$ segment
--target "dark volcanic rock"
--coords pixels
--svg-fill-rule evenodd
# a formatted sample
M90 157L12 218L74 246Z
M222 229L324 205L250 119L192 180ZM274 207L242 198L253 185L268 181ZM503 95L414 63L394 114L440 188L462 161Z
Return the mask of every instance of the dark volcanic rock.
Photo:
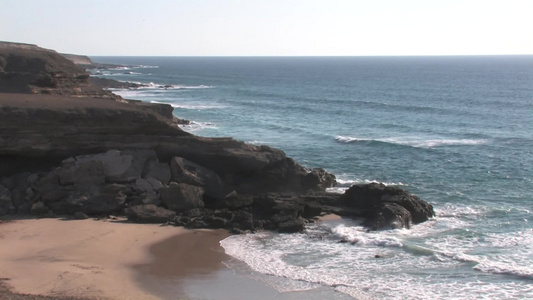
M253 196L249 195L239 195L235 192L233 192L229 194L224 198L223 207L228 208L233 210L241 208L248 207L252 205L254 201Z
M144 205L140 205L131 207L125 209L125 213L128 218L128 220L139 223L165 223L175 217L175 212L152 204L148 204Z
M222 200L233 191L233 189L225 185L222 180L215 172L195 163L180 157L176 157L171 160L171 165L172 181L186 183L192 185L203 187L207 196L216 200Z
M7 188L2 185L0 185L0 216L10 213L11 213L15 212L15 208L13 204L13 201L12 192Z
M104 78L98 77L90 77L89 82L99 87L109 89L109 88L124 89L133 89L148 86L141 84L128 82L124 82L111 79Z
M233 219L232 220L232 229L238 231L254 230L254 218L252 214L248 212L244 211L237 211L234 215Z
M153 178L159 181L163 184L165 184L165 185L169 183L171 178L171 173L169 165L165 163L161 163L155 160L149 160L146 165L142 175L143 178Z
M278 231L281 233L289 233L300 232L304 230L305 224L305 220L302 218L298 218L296 219L292 219L285 222L279 224L278 227Z
M376 229L384 227L391 227L396 228L400 224L405 227L409 227L410 219L415 224L423 222L434 216L433 207L428 203L400 188L396 187L388 187L382 184L374 183L369 184L363 184L355 185L348 189L342 197L342 204L350 208L354 208L358 210L362 216L370 219L369 224ZM404 207L405 211L399 208Z
M362 224L373 230L378 230L384 228L390 228L394 229L403 228L410 228L413 222L412 221L411 213L407 209L400 205L395 203L383 203L373 211L372 209L372 215Z
M31 207L30 212L31 214L40 216L48 214L50 210L50 208L46 206L43 202L35 202Z
M204 193L204 189L200 187L184 183L178 183L172 182L169 186L161 190L161 199L168 209L178 212L182 212L191 209L196 208L200 208L204 207L203 197Z
M320 191L336 185L335 176L327 173L321 169L317 169L309 170L298 164L293 159L286 157L282 157L273 163L269 164L253 173L249 174L245 177L240 179L240 183L237 187L237 192L252 193L256 194L272 192L283 193L303 194L312 191Z
M72 195L66 202L68 211L66 212L71 213L74 211L80 211L89 215L100 214L111 214L119 212L123 209L126 201L126 197L123 192L125 186L114 184L105 186L94 194L89 196L83 195L77 197ZM56 212L61 210L59 207L53 210Z
M73 214L73 218L77 220L81 220L88 219L89 217L89 216L82 212L78 211Z

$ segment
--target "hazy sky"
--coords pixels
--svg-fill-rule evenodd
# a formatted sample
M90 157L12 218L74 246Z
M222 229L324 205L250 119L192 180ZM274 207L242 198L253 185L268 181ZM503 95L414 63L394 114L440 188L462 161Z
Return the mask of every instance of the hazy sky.
M68 53L99 55L235 56L306 55L414 55L533 54L533 0L322 0L149 0L0 0L0 40L30 43Z

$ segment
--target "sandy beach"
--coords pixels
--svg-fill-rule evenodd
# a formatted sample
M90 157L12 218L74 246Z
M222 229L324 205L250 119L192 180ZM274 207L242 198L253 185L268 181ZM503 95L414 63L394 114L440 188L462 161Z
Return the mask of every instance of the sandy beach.
M171 292L177 298L185 298L187 295L179 295L179 279L209 273L223 267L222 261L226 257L218 242L229 234L223 230L188 230L178 227L127 223L122 220L110 220L17 219L0 222L0 276L4 285L10 288L11 292L22 294L51 296L55 298L63 297L93 299L162 299ZM171 280L175 287L170 291L159 290L165 286L158 284L165 279ZM49 299L28 297L23 299Z

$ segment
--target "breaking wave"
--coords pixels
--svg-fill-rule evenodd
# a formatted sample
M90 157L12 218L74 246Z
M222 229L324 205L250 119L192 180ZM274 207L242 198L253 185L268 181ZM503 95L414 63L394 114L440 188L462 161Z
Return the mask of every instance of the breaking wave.
M408 146L419 148L433 148L443 146L477 145L484 144L490 142L486 139L423 139L414 137L390 138L372 139L344 136L335 136L335 140L340 143L353 144L351 143L360 144L379 144L381 143L397 145Z

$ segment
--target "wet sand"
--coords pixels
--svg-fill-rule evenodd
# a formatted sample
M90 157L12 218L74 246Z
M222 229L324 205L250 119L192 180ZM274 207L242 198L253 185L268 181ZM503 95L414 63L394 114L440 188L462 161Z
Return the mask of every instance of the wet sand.
M23 219L0 223L0 277L4 286L9 287L10 291L19 294L52 296L44 299L61 299L60 297L95 299L166 299L161 296L171 294L157 289L168 287L157 283L165 278L182 278L190 276L201 276L223 267L222 260L225 256L219 245L219 241L229 234L225 231L191 231L178 227L143 224L133 224L115 220L72 220L48 219ZM16 298L12 299L42 299L38 297L30 298ZM0 292L9 294L3 287ZM144 281L150 278L157 279Z
M198 279L202 280L218 270L225 268L223 261L229 259L220 245L220 241L230 235L226 230L191 230L173 236L154 244L149 247L148 252L150 256L150 260L146 263L136 265L132 267L137 271L136 281L144 290L163 299L186 299L190 297L187 293L185 287L187 279Z

